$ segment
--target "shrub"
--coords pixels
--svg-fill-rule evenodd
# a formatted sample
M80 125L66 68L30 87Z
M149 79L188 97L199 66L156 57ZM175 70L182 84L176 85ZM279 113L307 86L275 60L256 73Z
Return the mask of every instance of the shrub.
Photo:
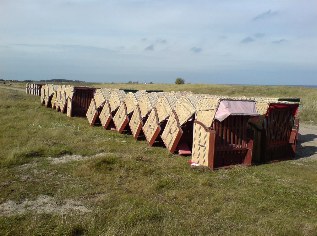
M185 84L185 80L181 78L178 78L175 80L175 84Z

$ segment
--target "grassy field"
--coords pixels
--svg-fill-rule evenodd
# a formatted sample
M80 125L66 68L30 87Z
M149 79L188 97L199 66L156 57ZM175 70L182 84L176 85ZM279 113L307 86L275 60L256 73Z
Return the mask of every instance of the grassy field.
M257 166L247 168L239 166L233 168L214 171L203 169L192 169L188 163L188 158L168 154L166 149L158 147L149 147L145 141L136 141L130 136L104 130L100 127L90 127L86 119L72 118L40 105L39 97L29 96L17 91L0 88L0 235L209 235L317 235L317 159L301 159ZM238 95L298 96L303 98L302 120L315 122L317 93L313 89L272 87L167 85L163 90L190 90L196 92ZM163 89L162 85L135 85L129 88ZM111 86L128 88L128 84Z

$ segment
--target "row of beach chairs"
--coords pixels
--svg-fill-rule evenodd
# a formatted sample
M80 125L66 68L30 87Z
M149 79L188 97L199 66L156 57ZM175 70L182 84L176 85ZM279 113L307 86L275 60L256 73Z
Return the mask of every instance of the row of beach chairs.
M206 94L196 94L189 92L171 92L127 91L119 89L76 87L68 85L62 85L44 84L41 89L41 104L67 114L70 117L75 116L86 117L91 126L100 125L105 129L130 134L137 140L145 139L150 146L165 146L170 153L191 156L191 162L193 166L206 166L212 169L239 164L248 165L286 159L295 158L296 145L299 126L298 109L300 103L299 99L285 98L233 97L217 96Z

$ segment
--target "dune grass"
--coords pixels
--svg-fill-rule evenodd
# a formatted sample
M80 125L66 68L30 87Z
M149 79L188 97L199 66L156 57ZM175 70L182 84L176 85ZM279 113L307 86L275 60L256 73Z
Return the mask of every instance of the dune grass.
M317 174L317 159L302 159L249 167L237 166L233 168L214 171L190 168L187 158L169 154L166 149L159 147L149 147L145 141L135 141L130 135L123 135L97 127L90 127L86 119L80 118L69 118L65 115L39 105L39 98L14 91L0 88L0 231L0 235L211 235L316 235L317 229ZM54 199L59 206L70 200L84 206L90 211L84 212L72 210L63 214L44 212L38 212L34 208L19 214L3 210L10 200L19 205L27 200L34 201L40 196L48 196ZM51 160L65 157L65 155L78 155L92 157L87 159L54 164ZM193 92L214 92L213 88L198 89ZM229 90L225 85L222 90L217 88L218 94ZM247 94L257 93L246 87ZM266 91L274 96L278 91ZM236 94L240 94L243 88L239 88ZM266 89L258 88L259 94ZM189 88L189 84L178 90ZM172 85L169 90L177 90ZM307 98L309 93L305 90Z

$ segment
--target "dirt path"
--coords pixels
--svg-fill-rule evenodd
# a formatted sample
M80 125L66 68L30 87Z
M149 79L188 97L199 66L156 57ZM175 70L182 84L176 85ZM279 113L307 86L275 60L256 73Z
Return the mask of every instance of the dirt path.
M317 126L313 125L304 124L300 124L299 139L299 143L297 150L297 156L300 158L308 158L306 157L312 158L316 158L317 160Z
M34 200L25 199L23 202L19 203L10 200L1 204L0 207L0 215L8 216L12 216L27 213L25 212L31 211L40 214L40 213L53 214L60 214L62 215L74 212L78 214L83 214L91 212L89 209L80 202L69 199L62 201L58 201L53 197L44 195L40 195Z

